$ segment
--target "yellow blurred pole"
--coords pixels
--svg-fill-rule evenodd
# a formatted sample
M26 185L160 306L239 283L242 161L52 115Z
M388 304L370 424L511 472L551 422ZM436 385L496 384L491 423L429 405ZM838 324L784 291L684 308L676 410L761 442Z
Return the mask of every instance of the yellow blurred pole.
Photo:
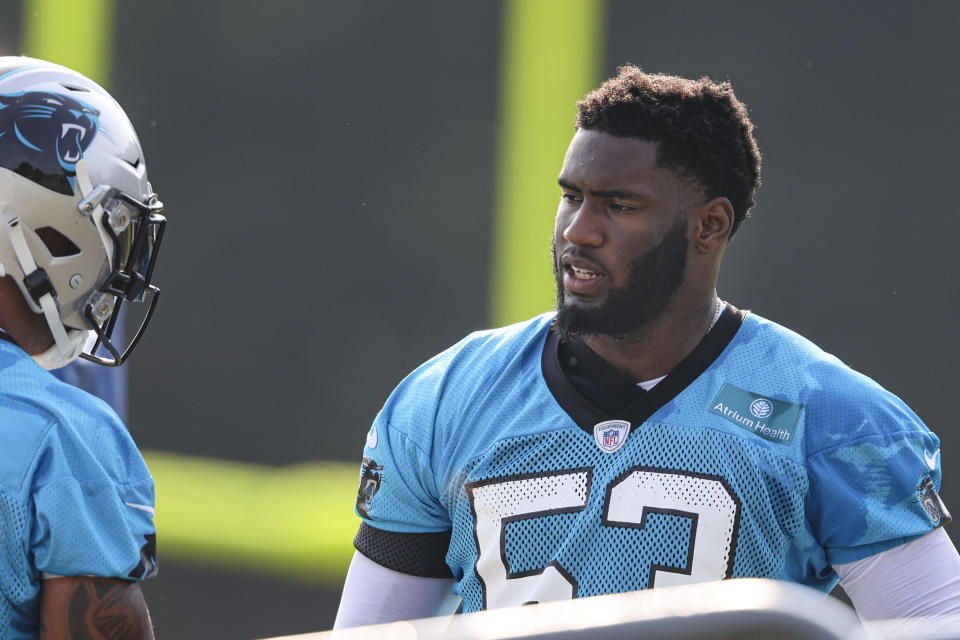
M500 123L496 180L496 206L493 235L491 321L497 325L519 321L554 307L555 291L549 256L551 232L560 192L556 182L566 148L573 133L575 102L594 86L600 69L605 2L601 0L506 0L501 58Z
M104 86L110 85L114 20L114 0L25 0L23 8L22 40L24 54L64 65L81 72Z

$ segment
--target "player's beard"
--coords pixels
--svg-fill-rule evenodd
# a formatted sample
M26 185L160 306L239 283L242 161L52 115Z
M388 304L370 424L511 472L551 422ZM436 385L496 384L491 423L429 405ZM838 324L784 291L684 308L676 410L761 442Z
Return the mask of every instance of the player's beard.
M688 244L686 219L681 216L661 242L630 262L630 269L627 287L611 287L603 301L595 305L568 305L565 300L563 284L564 272L558 264L555 241L552 250L554 270L557 287L557 312L555 327L561 338L567 341L579 340L590 335L624 336L642 329L662 314L683 281L686 269Z

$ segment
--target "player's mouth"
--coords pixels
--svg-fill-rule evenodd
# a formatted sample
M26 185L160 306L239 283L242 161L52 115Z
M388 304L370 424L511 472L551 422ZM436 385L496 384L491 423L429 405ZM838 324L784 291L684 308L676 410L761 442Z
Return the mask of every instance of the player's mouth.
M590 295L596 291L605 277L604 272L597 267L584 261L565 257L562 261L564 272L564 287L567 293L575 295Z

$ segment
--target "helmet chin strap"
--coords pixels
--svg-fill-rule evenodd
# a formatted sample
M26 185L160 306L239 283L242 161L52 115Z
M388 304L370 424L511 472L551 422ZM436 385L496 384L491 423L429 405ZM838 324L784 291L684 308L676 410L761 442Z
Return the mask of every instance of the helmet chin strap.
M83 346L83 339L78 340L70 338L62 321L57 303L53 296L52 286L48 286L48 290L34 299L41 308L56 344L50 349L56 351L57 358L47 358L61 362L60 366L64 366L79 356ZM8 216L4 225L4 229L10 241L20 267L25 276L25 280L29 277L39 273L46 279L46 274L39 269L26 242L19 218Z
M58 369L67 365L76 360L82 352L92 332L85 330L68 329L67 334L73 346L74 350L69 356L65 357L61 354L60 347L55 343L45 352L38 354L32 354L32 359L38 364L45 369L50 370Z

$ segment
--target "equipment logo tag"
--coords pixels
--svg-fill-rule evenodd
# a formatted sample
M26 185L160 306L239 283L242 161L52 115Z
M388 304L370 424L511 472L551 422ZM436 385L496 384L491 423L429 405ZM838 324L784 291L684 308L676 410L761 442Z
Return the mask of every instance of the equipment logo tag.
M939 527L950 522L952 518L945 505L942 501L935 489L934 483L928 475L923 480L917 490L920 503L923 508L931 520L935 527Z
M804 405L770 398L742 389L729 383L725 383L710 405L709 411L726 419L769 441L784 444L790 443Z
M630 422L623 420L611 420L598 423L594 426L593 431L595 440L600 449L607 453L612 453L618 450L626 442L630 429Z

